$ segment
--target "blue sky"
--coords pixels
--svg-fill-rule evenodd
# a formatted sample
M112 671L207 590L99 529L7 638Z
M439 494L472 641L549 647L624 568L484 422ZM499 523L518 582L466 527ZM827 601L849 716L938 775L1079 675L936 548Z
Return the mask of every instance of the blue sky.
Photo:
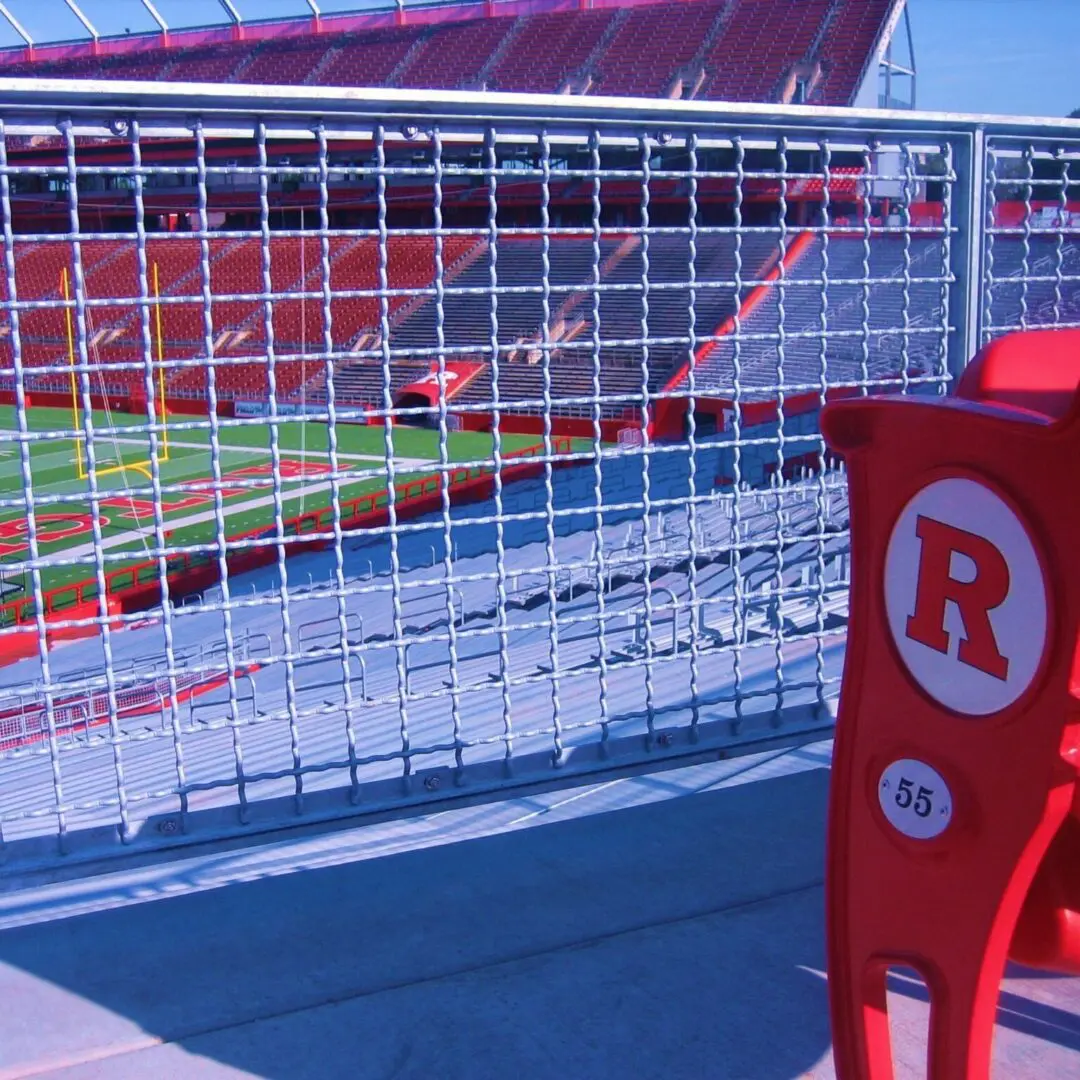
M1080 0L909 0L919 77L918 104L922 109L1062 116L1080 105ZM82 28L61 0L8 0L9 7L38 41L81 37ZM120 33L154 28L140 0L79 0L80 5L102 33ZM219 22L225 17L218 0L155 0L169 25L180 27ZM233 0L247 18L307 13L305 0ZM324 12L382 6L386 0L316 0ZM4 24L0 25L0 45L18 44L15 34Z
M932 110L1063 116L1080 105L1080 0L909 0L918 74L917 105Z

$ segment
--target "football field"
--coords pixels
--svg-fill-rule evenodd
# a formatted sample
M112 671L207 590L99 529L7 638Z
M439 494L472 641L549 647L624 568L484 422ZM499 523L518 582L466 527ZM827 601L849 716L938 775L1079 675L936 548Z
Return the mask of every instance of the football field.
M27 523L27 487L32 493L44 590L96 577L91 478L96 481L105 572L144 562L155 545L155 492L145 416L99 412L92 413L92 439L74 439L72 410L43 408L30 410L30 485L26 484L13 406L0 406L0 601L18 600L32 592L31 577L24 564L30 557ZM332 506L332 477L336 477L341 503L387 487L384 427L343 424L337 427L337 469L333 471L328 425L314 421L279 421L276 452L268 419L221 420L216 444L225 537L273 524L278 513L285 522L299 514ZM164 461L159 433L158 476L162 524L169 547L216 544L218 528L211 435L207 419L170 416L167 426L168 454ZM437 430L397 427L392 432L396 483L433 473L441 457ZM450 432L447 437L446 458L454 462L483 462L491 460L494 439L488 433ZM538 435L502 435L503 454L538 444ZM275 471L281 481L275 491Z

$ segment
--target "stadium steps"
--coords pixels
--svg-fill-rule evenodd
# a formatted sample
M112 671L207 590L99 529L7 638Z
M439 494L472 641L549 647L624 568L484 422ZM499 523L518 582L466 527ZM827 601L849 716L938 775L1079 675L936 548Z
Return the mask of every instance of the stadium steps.
M706 59L711 53L717 41L723 34L740 0L722 0L718 10L708 30L704 36L691 61L691 68L704 69Z
M557 93L570 77L581 70L615 16L614 9L598 9L574 13L572 20L553 12L529 15L527 25L521 32L521 48L509 52L491 71L492 88L499 91Z
M323 86L323 76L332 66L343 50L343 43L334 43L328 48L302 81L302 85Z
M838 10L834 12L819 45L823 66L823 75L811 95L810 104L851 104L862 82L862 77L870 61L876 54L876 46L893 5L892 0L839 0Z
M801 59L814 39L832 0L804 0L796 5L778 5L771 0L739 0L719 37L703 59L707 77L698 97L732 101L766 101L774 91L779 77ZM732 58L754 57L753 66L741 65Z
M832 0L818 29L817 34L802 58L804 62L813 61L823 54L825 43L828 39L833 25L844 5L845 0Z
M320 85L353 87L389 85L389 81L399 64L403 63L409 51L416 43L416 30L411 27L396 27L363 34L350 34L345 37L337 52L332 56L328 56L320 76Z
M389 87L400 86L403 73L407 72L413 63L417 55L423 51L426 43L426 36L422 30L419 35L415 37L386 78L384 84Z
M364 684L368 700L360 699L360 674L352 675L353 711L345 713L339 658L318 654L301 657L293 666L291 688L282 664L255 675L240 686L238 724L228 715L227 693L219 689L179 717L188 808L195 809L234 799L237 775L262 797L296 792L294 752L301 751L305 766L318 765L324 773L304 778L304 790L348 781L347 724L353 733L359 780L402 773L397 660L394 648L367 648ZM552 741L549 623L542 609L510 613L510 700L515 752ZM460 721L469 759L505 753L502 688L492 680L492 637L467 636L459 634ZM562 744L570 747L594 734L576 723L584 715L597 719L600 667L590 635L595 619L560 628L560 684L564 697ZM421 748L413 767L455 763L448 665L440 663L414 675L413 692L442 695L407 702L408 729L413 746ZM645 667L643 654L625 645L633 630L613 628L605 668L607 718L623 733L647 733L650 719L645 703ZM113 749L107 738L65 761L66 793L86 808L72 812L71 828L108 816ZM150 725L132 734L123 746L125 772L132 787L168 792L178 781L172 729ZM652 702L658 722L677 701L670 696L677 664L680 683L690 656L682 631L677 655L667 646L667 614L657 610ZM19 777L0 794L7 812L21 793L47 791L51 782L48 754L27 755L4 763L6 777ZM724 692L732 677L731 649L699 638L699 688L704 699ZM281 612L266 606L234 609L235 633L264 631L275 649L281 648ZM775 675L775 649L745 651L741 665L742 686L749 692L766 693ZM782 648L784 670L794 677L814 672L815 642L791 641ZM211 641L210 626L217 612L175 618L175 636L180 644L197 636ZM57 653L58 678L93 665L94 649L88 642ZM113 636L117 657L143 651L161 632L151 627ZM635 582L612 599L616 618L640 605L641 587ZM526 566L543 557L543 545L511 555L512 564ZM439 660L439 645L414 649L416 664ZM337 600L312 605L309 617L335 615ZM570 612L589 615L588 599L575 592ZM299 591L292 606L294 628L306 617ZM33 831L35 822L29 819L12 827L8 839ZM422 580L431 569L404 572L403 583ZM701 591L721 594L726 584L718 577ZM574 550L559 546L556 557L567 562ZM660 580L674 587L678 577L670 572ZM375 593L363 596L366 614ZM526 731L519 718L531 717ZM361 597L349 597L354 610Z
M611 45L618 37L631 15L631 8L619 8L612 19L607 25L599 39L579 70L572 73L572 77L592 77L597 74L605 54ZM609 96L614 92L604 85L594 86L590 86L588 90Z
M421 32L421 44L411 55L408 63L396 72L394 85L413 88L451 90L476 86L488 60L504 41L515 34L515 21L504 17L440 24Z
M251 52L251 62L237 71L235 78L239 83L270 85L307 85L312 74L324 61L328 50L328 41L315 37L310 39L301 38L296 40L279 42L271 40L262 43Z
M589 69L598 79L595 91L606 95L621 96L633 94L663 97L669 92L676 74L689 69L703 39L714 27L724 7L715 0L692 3L652 5L622 9L623 19L619 20L600 51L591 59ZM641 63L641 56L649 56L648 66Z
M444 258L443 279L444 287L454 284L465 284L459 280L469 272L480 258L488 252L489 244L487 238L480 238L446 263L447 245L444 240L443 260ZM407 299L390 314L389 324L392 334L411 318L420 314L427 306L434 310L436 297L428 295L421 295ZM433 283L424 287L434 288ZM434 270L434 250L432 256ZM486 267L482 270L487 273Z
M296 268L297 272L285 288L280 288L280 283L274 283L274 289L284 295L274 303L275 334L279 347L284 346L294 347L301 343L292 329L286 331L280 327L285 321L281 307L288 302L288 294L322 291L322 253L321 242L318 237L312 237L307 247L312 256L306 269ZM335 245L331 240L330 257L330 278L334 283L334 264L343 260L366 243L364 238L352 237ZM260 304L256 304L252 311L236 329L258 332L261 336L263 316ZM316 307L317 327L307 340L321 340L323 333L322 299L311 301L311 305ZM272 269L274 266L274 255L272 250ZM289 332L293 333L292 337L287 336Z
M487 88L492 78L492 74L504 58L519 44L521 36L527 25L526 16L518 16L513 20L513 24L509 31L491 53L480 69L477 75L477 82L480 88Z
M225 81L238 83L242 83L246 81L243 77L244 73L257 65L259 60L261 51L258 47L241 56L236 66Z
M552 326L577 320L583 324L583 328L591 333L592 326L593 296L586 292L575 292L564 300L552 317ZM603 241L601 241L601 260L599 268L599 284L604 285L614 280L617 267L634 251L640 247L641 239L636 233L619 242L605 254ZM552 361L560 359L564 351L557 349L552 352ZM559 336L552 328L551 335L557 340ZM581 282L587 287L591 287L593 281Z

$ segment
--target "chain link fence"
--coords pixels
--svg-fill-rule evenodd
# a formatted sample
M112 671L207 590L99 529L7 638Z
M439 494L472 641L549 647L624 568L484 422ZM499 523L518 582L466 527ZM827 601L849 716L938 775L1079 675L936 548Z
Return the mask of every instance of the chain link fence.
M0 342L0 554L0 861L13 868L410 806L828 733L843 659L850 571L844 465L825 451L817 414L828 397L883 392L940 395L987 336L1033 325L1076 325L1080 205L1073 169L1076 124L989 130L950 117L587 99L231 88L128 93L114 87L0 84L0 205L4 226Z

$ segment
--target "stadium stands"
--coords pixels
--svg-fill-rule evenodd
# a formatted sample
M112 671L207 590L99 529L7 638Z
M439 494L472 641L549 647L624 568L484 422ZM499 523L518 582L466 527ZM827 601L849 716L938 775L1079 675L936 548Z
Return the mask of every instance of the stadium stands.
M942 250L938 239L912 238L908 244L896 237L876 237L870 246L852 237L829 237L825 263L822 236L817 236L784 278L782 318L780 303L781 289L776 285L739 327L740 340L722 340L695 372L698 392L731 393L735 385L735 352L738 347L739 385L751 395L775 396L778 384L807 391L820 384L823 364L833 385L869 379L913 378L940 370L944 346L941 300ZM823 354L822 324L824 310L828 336ZM906 335L896 328L909 327Z
M613 96L631 95L662 96L667 93L673 76L683 69L689 67L711 40L722 21L725 6L708 2L673 6L669 5L649 6L627 9L615 29L596 65L597 92ZM642 65L641 56L650 56L650 64Z
M455 89L479 84L482 70L507 38L514 35L515 21L507 19L489 19L448 24L436 32L419 38L395 73L395 80L398 85L426 89Z
M191 45L89 51L70 45L61 59L29 60L12 52L0 54L4 74L269 84L376 85L443 90L458 88L767 100L783 98L795 66L821 60L814 101L850 103L894 0L666 0L623 7L568 11L537 4L498 3L481 17L478 8L418 9L393 26L373 15L360 30L329 20L321 34L300 22L284 36L253 36L246 40L192 39ZM550 356L551 389L560 397L592 395L594 335L601 341L602 391L628 397L662 386L686 359L691 331L707 336L739 307L732 238L702 230L697 239L696 283L691 304L686 236L605 236L600 244L595 323L592 239L557 237L549 246L549 292L542 297L543 257L539 239L522 235L499 240L497 335L502 351L501 392L534 400L543 393L544 356ZM171 360L205 358L209 333L219 398L262 397L269 391L261 241L256 233L245 238L214 237L209 243L210 308L203 313L200 242L183 234L150 235L147 272L156 270L166 305L153 314L150 336L156 341L160 316L163 355ZM440 333L443 356L486 360L491 338L490 257L482 234L444 238L443 304L434 304L434 242L420 234L426 224L414 209L407 225L415 234L393 236L387 247L388 317L395 390L436 357ZM143 387L143 326L136 300L142 288L133 243L86 239L82 244L86 344L103 390L123 395ZM325 338L321 242L295 235L270 239L270 277L277 298L272 309L276 394L325 394ZM331 333L344 398L365 401L382 392L378 244L369 235L330 239ZM55 369L29 378L38 389L64 390L69 346L62 307L29 312L22 322L23 364ZM73 253L64 242L16 241L16 273L21 299L60 299L60 271L73 271ZM740 283L754 280L776 256L776 236L749 236L742 242ZM205 399L210 390L205 363L171 369L167 389L178 398ZM244 177L232 177L216 198L250 205ZM493 390L487 370L469 386L467 399L479 401ZM46 136L30 152L49 152L60 140ZM648 352L621 343L648 334ZM188 198L155 189L155 199ZM274 176L270 188L281 196L282 178ZM10 337L0 345L7 364ZM398 182L397 199L411 194ZM427 198L422 180L414 194Z
M491 89L506 91L559 91L568 77L581 73L593 52L601 45L605 33L618 17L615 11L582 12L571 19L562 14L545 14L528 17L519 36L521 47L509 51L495 66L491 74Z
M805 58L831 8L830 0L807 0L791 5L777 4L770 0L739 0L723 31L705 57L706 83L702 97L719 100L748 101L776 100L777 85L794 64ZM847 100L837 99L834 103L847 104L856 85L854 81L846 90ZM861 42L865 56L868 37L864 37Z
M823 72L821 80L808 97L811 104L832 104L836 102L836 95L844 93L847 87L858 85L870 59L870 53L865 46L868 41L876 41L893 6L892 0L841 0L833 6L833 12L820 42L818 53L823 59Z
M58 60L26 61L19 52L0 53L0 72L8 75L277 84L392 86L425 89L485 88L498 91L573 92L653 96L675 93L715 100L777 101L793 65L822 60L823 76L813 93L815 103L850 105L894 0L681 0L617 9L546 11L504 3L489 17L461 20L452 8L409 16L425 20L412 25L233 42L189 48L149 48L114 56L86 54ZM698 69L701 77L680 81L687 71Z
M312 80L320 85L336 86L386 85L399 64L403 62L416 40L416 34L408 28L382 30L341 38L330 44L325 54L308 75L318 75Z
M372 17L361 30L334 26L319 34L300 22L287 36L144 49L30 62L0 53L0 69L9 74L147 78L257 84L377 85L442 90L462 88L765 101L789 97L795 72L811 70L810 101L845 105L853 99L897 0L663 0L631 6L569 11L505 2L481 17L475 8L420 9L393 26ZM590 233L541 240L523 233L500 236L496 261L499 392L504 400L536 401L547 391L568 399L558 409L590 416L596 384L607 397L604 414L617 416L649 390L662 389L686 363L693 339L717 334L780 256L774 216L769 229L744 234L737 257L732 232L700 228L691 289L689 237L678 233L605 233L596 250ZM899 240L875 236L869 254L858 239L834 239L828 246L829 282L821 281L821 236L785 276L783 312L775 288L741 325L741 387L770 387L778 381L778 341L783 339L783 378L797 384L817 382L820 359L808 344L826 303L836 334L828 356L832 371L896 373L902 352L911 374L933 363L939 347L919 325L939 317L939 283L903 285L925 262L930 278L942 274L936 241L917 238L902 252ZM152 234L146 251L167 303L153 316L152 338L160 318L163 355L193 363L170 370L167 390L176 397L205 400L210 390L205 361L209 333L218 398L263 398L271 390L263 293L263 247L250 212L250 178L238 175L216 192L217 204L241 207L239 233L209 240L210 306L204 313L200 241L189 236ZM340 400L361 403L381 400L384 379L379 243L370 232L329 238L331 298L325 305L321 241L295 232L269 240L275 388L278 397L325 398L327 314ZM387 317L394 392L426 372L436 356L489 363L492 334L492 257L484 231L444 235L441 303L435 303L435 249L425 217L426 181L396 179L393 198L412 214L386 244ZM128 394L145 385L143 327L137 304L93 305L94 299L137 300L142 288L133 243L87 239L82 246L88 348L108 393ZM24 364L58 368L29 378L37 388L63 389L68 348L66 317L60 307L28 313L21 326ZM16 275L22 299L60 299L60 270L73 264L66 244L37 240L16 242ZM1036 311L1054 300L1047 285L1014 297L1007 280L1016 245L1005 243L998 258L1000 310ZM700 385L723 394L735 379L731 340L702 351L695 375ZM493 394L488 367L469 383L460 400L482 403ZM370 200L369 181L345 177L333 198ZM789 183L788 198L817 202L820 179ZM760 200L776 187L758 176L744 190ZM876 333L899 319L912 329L906 339ZM853 197L858 183L846 179L831 198ZM701 200L728 201L726 192L701 186ZM604 204L618 206L621 192L605 186ZM836 162L832 174L860 173L860 167ZM274 175L270 189L285 202L283 180ZM303 150L280 164L304 165ZM871 285L844 284L870 276Z
M640 403L642 384L656 392L686 363L692 329L699 339L714 334L777 262L778 233L767 230L742 237L737 275L734 235L723 229L700 232L691 310L687 236L674 234L642 235L605 236L600 243L595 292L592 238L560 237L548 245L549 289L541 288L543 248L540 238L521 235L500 241L495 265L500 293L496 310L500 356L499 391L503 402L539 401L544 393L545 348L550 354L550 390L557 398L589 398L594 392L594 328L600 345L603 416L617 416ZM940 369L942 350L942 244L934 237L875 236L870 244L850 235L817 236L784 275L782 320L778 285L741 321L737 340L729 332L699 356L694 382L700 394L732 392L736 347L743 393L770 392L781 378L788 388L813 387L820 381L823 302L829 328L829 382L918 377ZM386 251L393 393L427 372L440 353L447 358L477 359L486 366L459 399L465 403L491 401L492 385L488 361L492 334L491 257L486 240L468 234L444 237L442 311L435 296L435 241L421 234L392 237ZM269 392L262 286L262 247L258 239L210 240L211 324L219 399L262 398ZM271 284L279 296L272 309L278 399L325 400L324 317L321 246L317 237L271 237ZM379 402L383 391L378 242L371 238L330 238L331 324L334 352L354 355L336 362L335 385L339 401L354 404ZM85 283L87 348L107 393L128 394L144 386L142 327L137 307L123 301L141 295L137 261L132 243L87 239L80 246ZM1080 243L1034 238L1005 237L992 245L990 323L1003 328L1056 322L1076 309ZM184 299L161 307L164 355L172 360L205 356L199 242L176 234L148 240L147 267L157 266L162 297ZM62 269L72 272L71 251L63 242L16 243L16 277L20 298L60 300ZM22 316L23 364L65 366L69 347L62 307L29 311ZM170 371L167 391L177 397L204 399L208 394L207 365L197 363ZM64 391L69 378L62 370L30 378L31 387ZM559 403L563 414L592 415L591 403ZM4 333L1 356L10 373L10 336ZM671 389L688 389L686 373Z
M312 40L304 40L275 48L261 48L252 53L250 62L244 65L237 74L235 81L250 84L304 84L325 59L329 50L326 42L316 38Z

